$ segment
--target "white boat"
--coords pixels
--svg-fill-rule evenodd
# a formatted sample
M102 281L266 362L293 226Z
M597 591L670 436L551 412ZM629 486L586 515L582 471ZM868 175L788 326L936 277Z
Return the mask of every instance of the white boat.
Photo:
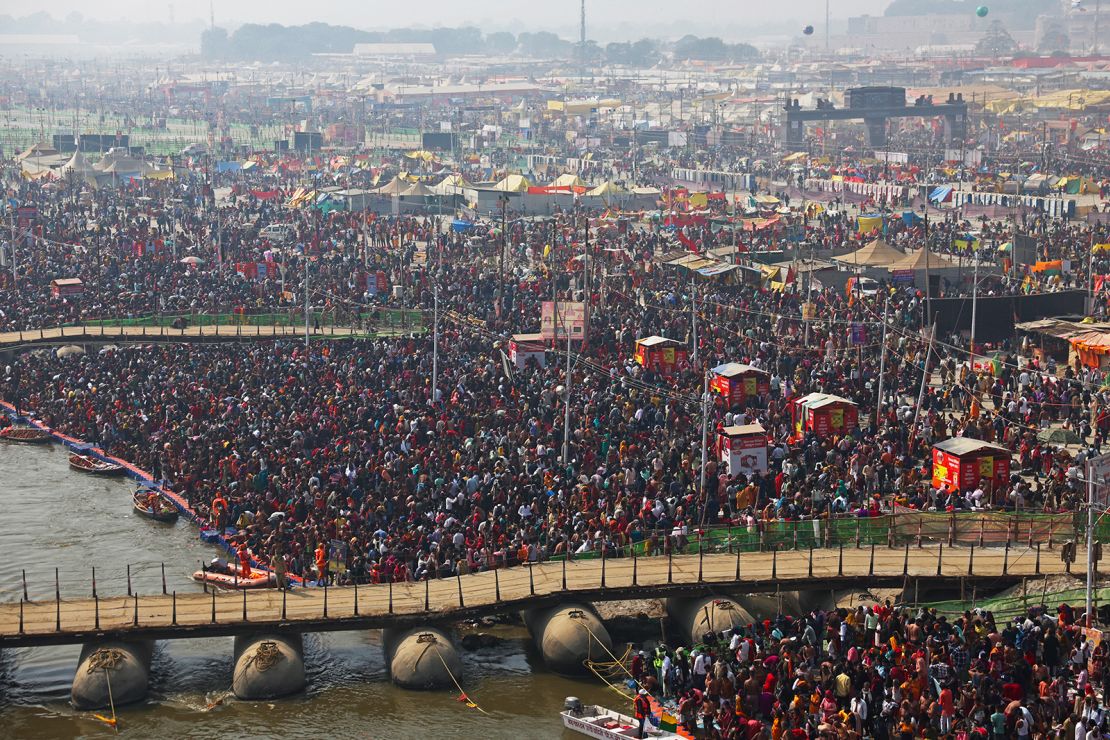
M597 705L583 705L576 697L567 697L564 710L560 713L566 728L587 736L601 740L625 740L638 737L639 721L628 715L624 715ZM660 730L652 725L650 720L645 724L644 737L662 740L683 740L682 736L671 732Z

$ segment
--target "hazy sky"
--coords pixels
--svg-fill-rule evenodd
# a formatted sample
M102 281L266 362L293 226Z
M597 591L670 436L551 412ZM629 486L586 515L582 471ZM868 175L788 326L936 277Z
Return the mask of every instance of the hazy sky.
M577 27L579 3L573 0L409 0L329 0L321 4L299 0L215 0L214 6L217 25L237 25L243 22L272 22L290 24L318 21L370 29L425 26L487 25L528 31L548 26L555 30ZM682 35L688 28L703 29L718 25L733 29L773 22L794 20L819 27L823 25L826 0L790 0L775 2L760 0L734 0L730 3L686 3L673 0L587 0L587 23L595 25L590 37L621 37L620 26L671 28L673 35ZM13 0L0 0L0 11L18 16L41 10L62 17L74 11L104 20L127 18L138 21L164 21L169 18L171 5L177 22L209 17L209 0L76 0L41 0L25 6ZM890 0L830 0L833 18L865 13L880 14Z

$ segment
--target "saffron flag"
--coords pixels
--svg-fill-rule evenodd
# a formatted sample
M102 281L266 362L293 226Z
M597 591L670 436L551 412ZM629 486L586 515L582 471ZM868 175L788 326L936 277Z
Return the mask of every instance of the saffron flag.
M686 246L691 252L700 253L699 247L680 230L676 230L676 235L680 242Z

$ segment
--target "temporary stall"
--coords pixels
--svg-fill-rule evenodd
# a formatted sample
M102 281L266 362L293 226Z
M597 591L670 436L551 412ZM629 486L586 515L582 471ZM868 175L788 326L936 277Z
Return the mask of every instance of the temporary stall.
M858 407L854 402L838 396L815 392L792 400L790 406L796 436L803 436L808 432L812 432L821 438L834 434L843 434L852 430L858 425Z
M726 363L711 369L710 390L719 394L730 407L747 405L757 399L765 400L770 393L770 376L767 372L749 365L737 363Z
M650 369L665 375L669 375L685 367L688 362L688 350L684 345L674 340L659 336L652 336L636 340L635 349L635 360L646 369Z
M1009 481L1011 453L1007 448L981 440L963 437L954 437L935 444L933 448L933 485L938 488L953 487L960 491L971 490L983 483L989 483L993 490Z
M83 295L84 287L82 280L77 278L67 278L65 279L55 279L50 283L52 297L57 298L79 295Z
M730 475L743 474L750 477L754 472L764 473L768 472L768 445L766 431L759 423L738 426L727 426L721 430L718 441L721 461Z
M1092 329L1087 331L1079 331L1067 337L1071 350L1069 354L1069 364L1074 366L1078 364L1093 368L1104 369L1110 367L1110 332L1103 329Z
M538 333L512 335L509 345L509 358L516 368L523 369L530 359L535 361L541 369L546 367L545 341L543 335Z

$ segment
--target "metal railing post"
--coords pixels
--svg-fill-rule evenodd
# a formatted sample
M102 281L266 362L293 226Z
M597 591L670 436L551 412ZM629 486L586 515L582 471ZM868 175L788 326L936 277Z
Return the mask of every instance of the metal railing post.
M426 576L424 580L425 584L425 590L424 611L430 611L430 581ZM327 616L325 611L325 617Z
M214 587L211 592L211 623L215 624L217 620L216 613L216 590Z
M844 546L842 542L839 547L838 562L838 577L843 577L843 564Z
M1004 559L1002 575L1008 575L1008 559L1010 547L1009 541L1007 541L1006 546L1004 552Z
M176 589L172 593L172 624L177 626L177 619L176 596Z
M1037 543L1036 548L1036 553L1035 574L1040 575L1041 571L1041 543Z
M139 594L136 592L133 597L134 603L133 626L137 627L139 622L138 623L139 605Z
M61 632L60 602L60 593L59 570L56 566L55 573L55 579L56 611L56 631Z
M777 580L777 555L778 549L777 547L772 550L773 554L772 569L771 580Z
M26 572L24 568L22 571L22 584L23 600L28 602L28 590L26 576Z
M673 545L668 546L668 578L667 583L672 585L673 581Z
M874 542L872 540L871 547L868 574L870 576L874 576L875 562L875 551L876 547Z
M353 583L354 587L354 607L353 612L355 617L359 616L358 591L358 583L356 578Z
M243 588L242 592L243 596L242 613L242 619L244 622L248 621L247 602L247 596L248 590ZM326 607L327 603L326 596L326 590L325 593L325 618L326 616Z
M533 573L533 565L530 559L527 563L529 578L530 595L535 596L535 589ZM635 580L635 574L634 576L634 582ZM634 568L635 570L635 563Z
M94 565L92 568L92 595L94 599L97 597L96 578L96 569Z
M127 576L127 595L130 596L132 595L132 590L131 571L130 564L127 564L126 570Z
M388 613L392 615L394 611L393 596L393 582L391 577L388 588L389 594Z
M905 545L905 551L903 569L903 576L908 575L908 560L910 544L907 542Z
M499 582L499 569L495 568L494 567L493 571L495 575L495 601L499 604L501 600Z
M936 574L939 578L942 574L943 552L944 544L942 541L938 553L938 557Z
M161 569L162 591L163 595L167 595L167 588L164 561L161 565Z
M813 578L813 553L814 549L812 543L809 549L808 562L808 578Z
M457 580L459 603L459 607L462 608L464 607L464 603L463 592L461 581L461 574L457 572L456 574Z
M976 544L972 543L969 552L968 566L967 575L972 577L973 573L973 567L974 559L975 545Z

